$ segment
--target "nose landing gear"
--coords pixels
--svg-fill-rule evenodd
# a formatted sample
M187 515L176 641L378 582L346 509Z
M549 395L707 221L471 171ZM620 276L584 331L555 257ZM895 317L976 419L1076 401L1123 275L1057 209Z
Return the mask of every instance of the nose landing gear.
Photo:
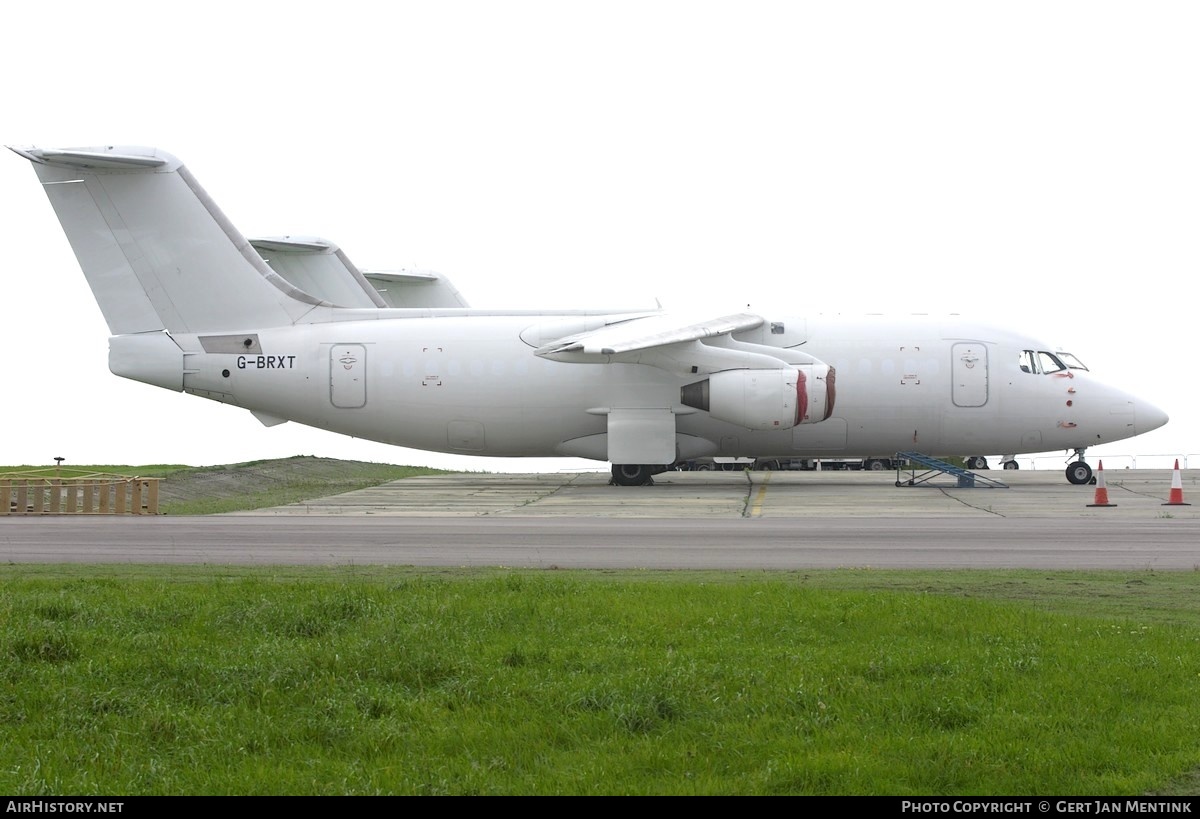
M1066 475L1067 479L1071 484L1078 485L1084 485L1094 482L1093 470L1084 460L1085 448L1077 448L1074 454L1077 459L1069 464L1066 469Z

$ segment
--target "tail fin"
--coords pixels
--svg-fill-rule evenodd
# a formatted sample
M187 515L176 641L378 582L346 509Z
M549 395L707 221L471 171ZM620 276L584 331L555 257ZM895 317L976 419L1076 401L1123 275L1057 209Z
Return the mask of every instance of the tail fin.
M230 331L293 324L316 307L328 304L290 285L270 268L218 208L177 158L153 148L110 147L65 149L11 148L32 162L113 335L166 330L175 333Z

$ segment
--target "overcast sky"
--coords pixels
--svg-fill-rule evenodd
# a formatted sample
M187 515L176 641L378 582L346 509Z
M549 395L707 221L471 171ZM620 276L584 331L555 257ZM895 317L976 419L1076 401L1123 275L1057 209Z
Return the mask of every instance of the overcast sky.
M0 32L0 144L28 146L153 145L179 156L245 235L313 234L332 240L363 268L423 267L446 274L474 307L664 307L724 311L764 304L804 313L958 312L1011 324L1078 354L1093 371L1164 408L1172 422L1154 433L1088 451L1116 466L1200 453L1195 373L1200 223L1200 9L1195 2L653 2L474 2L66 2L7 7ZM0 295L0 340L8 360L0 410L0 464L223 463L302 455L485 470L569 467L591 462L490 460L420 453L286 424L266 429L246 411L120 379L107 371L107 328L29 162L5 150L0 158L0 233L6 253Z

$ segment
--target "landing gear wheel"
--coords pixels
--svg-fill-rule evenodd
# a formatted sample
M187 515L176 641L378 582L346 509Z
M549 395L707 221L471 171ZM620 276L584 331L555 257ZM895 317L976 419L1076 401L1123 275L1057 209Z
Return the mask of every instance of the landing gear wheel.
M626 486L633 486L652 484L652 475L655 470L653 466L640 464L613 464L612 469L612 482L617 485Z
M1077 461L1068 465L1066 472L1067 479L1071 484L1078 485L1083 485L1087 484L1092 480L1093 474L1091 467L1083 461Z
M1019 464L1014 460L1004 461L1003 468L1006 470L1015 470L1019 469Z
M980 456L972 456L967 459L966 463L968 469L977 470L985 470L989 469L986 457Z
M885 469L885 462L881 459L867 459L863 464L863 468L867 470L877 471Z

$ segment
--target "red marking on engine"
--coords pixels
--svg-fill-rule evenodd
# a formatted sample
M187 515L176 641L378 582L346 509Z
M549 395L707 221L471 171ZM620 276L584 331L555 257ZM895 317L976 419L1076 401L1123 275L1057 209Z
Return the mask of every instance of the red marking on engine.
M806 386L806 376L803 370L797 370L797 380L796 384L797 396L797 401L795 419L794 425L802 423L808 412L808 396Z
M829 367L826 379L826 395L825 418L826 419L832 416L836 398L836 389L835 384L836 376L834 367Z

